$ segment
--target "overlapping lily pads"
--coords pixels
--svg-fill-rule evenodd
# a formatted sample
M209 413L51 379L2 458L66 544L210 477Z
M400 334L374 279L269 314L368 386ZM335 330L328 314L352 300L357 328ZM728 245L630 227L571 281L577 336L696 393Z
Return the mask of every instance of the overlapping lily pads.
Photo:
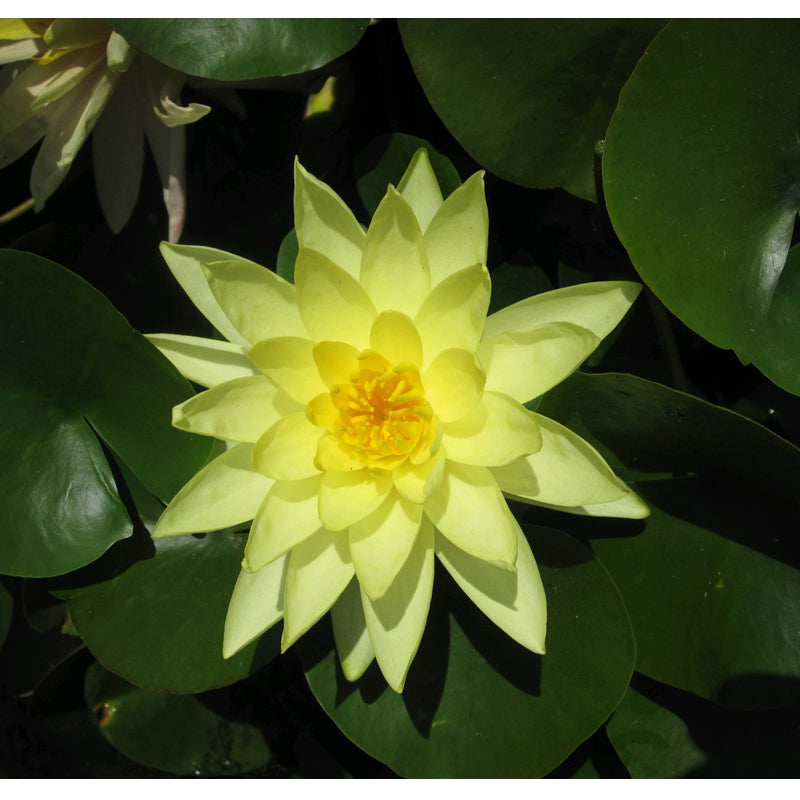
M210 450L209 440L187 435L170 428L171 407L191 394L189 385L143 337L137 334L102 295L73 273L35 255L7 250L0 252L0 402L5 429L0 444L5 479L0 492L0 572L28 576L60 575L95 560L114 542L131 535L131 523L118 495L116 482L98 437L125 462L151 492L166 500L203 464Z
M524 650L486 620L442 574L437 576L428 626L402 696L390 691L374 665L357 684L349 684L340 673L327 631L319 627L298 644L309 684L326 712L357 745L405 777L534 777L548 773L600 726L625 693L636 652L624 606L606 572L584 547L558 530L532 528L531 545L540 567L548 599L548 653L542 657Z

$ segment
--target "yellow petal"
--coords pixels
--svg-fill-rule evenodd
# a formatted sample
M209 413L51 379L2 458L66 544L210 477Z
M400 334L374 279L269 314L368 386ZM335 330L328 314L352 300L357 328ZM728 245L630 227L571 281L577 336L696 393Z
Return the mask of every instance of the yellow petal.
M353 577L354 569L349 557L346 535L322 530L295 547L291 552L286 580L285 595L284 626L281 647L283 652L315 624L334 604Z
M472 411L480 400L484 392L485 374L473 353L458 349L449 349L440 353L429 366L422 377L426 398L431 405L436 415L444 422L450 422L459 419Z
M422 364L422 343L419 333L411 319L405 313L394 311L387 311L380 314L374 321L370 334L370 347L382 355L391 365L412 364L415 368L420 369Z
M542 436L542 448L535 454L492 470L503 492L524 499L559 507L585 506L617 500L627 493L627 488L615 475L603 458L591 445L569 429L542 415L534 414L539 424Z
M453 347L471 351L475 350L480 340L489 303L491 286L488 270L480 264L476 264L448 277L433 288L414 319L415 324L422 339L424 350L424 364L428 364L442 351Z
M319 441L315 457L315 463L319 470L326 472L337 471L358 471L367 465L365 459L361 458L353 448L343 443L338 436L330 433L325 433Z
M430 290L430 274L419 225L409 204L390 186L386 195L376 210L366 236L360 280L378 312L390 310L400 311L412 317L416 314Z
M323 431L309 422L304 412L297 412L288 415L277 422L262 435L253 448L253 466L260 472L278 481L287 481L300 480L316 475L319 471L313 463L319 439Z
M367 631L358 580L352 580L331 609L331 618L336 648L345 678L351 682L359 679L374 660L374 651Z
M430 264L432 286L436 285L446 278L474 264L485 264L488 244L488 214L485 198L483 180L484 172L480 171L474 174L448 197L433 218L425 232L424 240Z
M425 512L439 531L460 549L475 557L507 570L513 570L517 554L517 532L519 527L489 470L483 467L463 465L448 461L441 487L425 504Z
M609 281L580 284L542 293L525 299L492 314L486 321L484 340L508 331L526 331L553 322L568 322L590 330L601 340L618 324L640 292L641 284L623 281Z
M377 510L350 528L350 552L359 583L370 598L374 600L384 595L408 558L419 531L422 517L422 507L402 498L393 490Z
M239 333L252 344L277 336L306 336L306 331L297 307L295 287L273 272L252 262L237 258L231 261L206 263L202 266L212 293L228 318Z
M392 476L395 488L405 498L414 503L423 504L439 489L444 473L446 459L444 449L440 448L437 453L423 463L416 465L408 461L393 470Z
M358 280L365 235L349 208L331 188L307 172L296 159L295 164L295 180L294 203L295 226L299 247L318 251Z
M372 601L362 587L362 601L369 635L379 666L390 687L398 693L402 692L408 671L422 639L430 606L434 576L433 532L429 523L423 523L410 555L389 589L380 599Z
M239 444L214 459L196 474L176 495L162 514L152 532L154 538L213 531L243 523L253 519L264 498L274 482L252 468L252 444Z
M186 379L207 387L212 387L224 382L248 376L259 374L254 364L247 358L244 346L214 339L174 334L152 334L145 336L178 370Z
M273 562L257 572L241 571L235 585L228 608L225 624L223 644L223 658L229 658L266 631L282 618L285 580L288 567L288 556Z
M524 332L510 332L482 341L478 348L478 356L486 372L487 389L504 393L523 403L540 396L572 374L594 350L601 341L589 330L570 323L550 323Z
M320 519L325 527L333 531L340 531L362 520L378 507L392 488L392 476L388 471L363 469L355 472L330 472L325 474L320 487L319 508Z
M37 38L42 36L51 24L51 20L31 18L4 18L0 20L0 40L16 40L28 38Z
M442 441L449 459L466 464L488 466L499 466L536 451L541 447L542 440L537 421L533 414L516 401L506 395L493 392L485 392L481 402L467 415L456 422L444 424Z
M310 422L331 432L335 431L340 424L340 413L332 401L330 393L326 392L318 395L307 405L306 413Z
M225 382L194 396L173 409L172 424L179 429L230 441L255 443L266 431L285 415L302 411L301 407L262 375L253 375Z
M397 188L398 193L405 199L413 211L418 221L421 231L425 232L431 220L442 205L443 200L438 181L431 166L427 150L421 147L413 157Z
M290 481L277 481L272 487L257 512L252 525L245 549L244 567L249 571L255 571L278 558L321 528L317 507L321 474L304 480Z
M353 372L357 369L359 364L358 359L359 351L351 345L336 341L322 341L313 348L313 356L321 379L326 386L330 388L335 385L348 382Z
M295 281L299 311L311 338L318 340L334 340L348 343L361 350L368 346L370 329L377 312L363 287L346 271L315 250L300 248L295 267Z
M459 586L483 613L517 642L535 653L545 654L545 643L547 616L545 593L538 569L529 545L521 530L517 527L517 551L516 570L512 572L505 571L473 557L456 547L440 534L436 538L436 548L437 556Z
M608 517L635 519L642 519L650 516L650 510L647 505L630 487L626 487L626 494L616 500L608 502L575 507L566 507L537 502L524 498L519 498L524 502L558 510L585 516Z
M314 397L326 390L314 360L315 343L308 339L299 337L281 336L258 343L248 352L248 357L265 375L288 394L304 405Z

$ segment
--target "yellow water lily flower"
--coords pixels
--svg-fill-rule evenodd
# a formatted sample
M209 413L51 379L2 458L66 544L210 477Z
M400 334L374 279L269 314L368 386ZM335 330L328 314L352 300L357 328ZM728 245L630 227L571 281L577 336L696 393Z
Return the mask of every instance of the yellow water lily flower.
M149 337L188 379L210 388L173 409L173 425L232 444L202 470L174 497L152 532L155 537L210 531L252 520L243 566L230 602L222 652L228 658L282 618L285 650L330 610L336 645L345 677L356 681L375 658L389 685L400 693L424 631L432 593L435 556L474 603L512 638L533 652L545 653L546 598L533 554L503 495L579 513L633 517L647 516L647 507L613 472L593 447L565 427L523 406L571 374L625 314L641 287L628 281L587 284L536 295L487 317L491 280L486 265L488 218L481 172L474 175L444 201L425 150L418 151L396 189L390 185L366 232L334 191L296 164L294 206L299 251L293 285L255 263L213 248L162 245L162 253L181 286L226 341L175 335Z
M0 19L0 64L7 65L0 72L0 167L6 166L43 140L32 169L30 184L36 210L40 210L65 177L78 152L92 131L95 178L101 207L111 229L118 232L129 219L137 198L143 161L143 140L147 137L159 172L169 219L169 241L178 241L185 219L185 132L181 126L201 118L211 109L198 103L180 107L177 99L185 76L136 51L106 23L97 20L51 19Z

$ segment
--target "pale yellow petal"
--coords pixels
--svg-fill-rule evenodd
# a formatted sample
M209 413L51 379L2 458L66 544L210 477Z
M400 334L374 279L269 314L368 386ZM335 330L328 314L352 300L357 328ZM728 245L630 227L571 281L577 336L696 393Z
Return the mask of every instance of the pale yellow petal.
M342 533L333 533L323 529L298 545L291 551L284 595L284 626L281 646L283 652L315 624L333 605L350 582L354 574L354 569L348 553L347 536Z
M517 534L518 526L491 472L484 467L464 465L448 461L441 487L425 504L425 512L439 531L460 549L477 558L507 570L513 570L517 554Z
M322 472L341 471L357 471L367 466L366 459L359 456L353 448L342 442L338 435L326 432L320 438L315 456L315 464Z
M473 557L456 547L443 536L437 534L436 541L437 556L458 585L487 617L516 641L533 652L544 654L547 622L546 598L539 571L526 538L517 525L517 551L516 570L512 572L505 571Z
M444 424L442 441L449 459L465 464L489 466L499 466L536 451L542 446L542 440L538 423L534 415L518 402L507 395L486 391L481 400L469 414L456 422Z
M331 609L331 619L335 643L344 676L351 682L359 679L374 660L374 653L366 626L358 581L353 578Z
M362 587L362 601L369 635L379 666L390 687L398 693L402 692L409 669L423 636L431 601L434 576L433 530L430 524L423 523L408 559L387 592L378 600L371 600Z
M617 500L602 503L573 507L558 506L534 501L527 498L516 498L523 502L569 513L586 516L626 518L631 519L642 519L650 516L650 509L644 501L630 487L626 487L626 493Z
M0 18L0 40L19 40L29 38L37 38L42 36L51 24L49 20L33 18Z
M508 331L526 331L553 322L568 322L590 330L601 340L619 323L642 289L640 284L624 281L603 282L593 282L566 287L532 296L496 312L487 318L484 334L484 340Z
M227 381L258 374L258 370L246 355L247 348L241 345L215 339L175 334L151 334L145 336L178 370L186 379L207 387L212 387Z
M278 558L321 528L317 507L321 474L304 480L290 481L277 481L272 487L257 512L252 525L245 549L244 567L250 571L255 571Z
M378 507L392 488L392 476L388 471L363 469L355 472L330 472L325 474L321 483L319 502L319 512L323 525L330 530L341 531L362 520Z
M501 467L493 468L493 473L503 491L515 496L550 505L571 507L607 503L621 498L627 491L625 485L619 480L599 453L587 442L569 429L546 417L535 413L542 435L542 448L536 453Z
M332 432L336 430L341 423L340 413L333 402L330 393L325 392L318 395L309 402L306 408L306 413L308 418L311 423Z
M424 351L424 364L429 364L441 351L454 347L474 352L480 340L489 303L491 287L488 270L480 264L476 264L448 277L433 288L414 319L415 324L422 339Z
M471 412L480 400L483 394L485 382L485 374L473 353L458 349L448 349L440 353L429 366L422 377L427 401L431 404L435 414L445 423L457 420Z
M253 450L253 466L259 471L275 480L282 481L300 480L314 476L319 472L314 462L318 441L324 431L308 422L305 412L292 413L281 419L265 432L256 443Z
M431 220L442 205L443 199L441 190L429 160L428 151L424 148L420 148L413 157L397 188L398 193L405 199L413 211L418 221L421 231L425 232Z
M228 608L224 629L223 650L223 658L229 658L265 632L283 617L284 589L289 560L287 556L269 564L257 572L242 570L235 585Z
M358 367L358 359L359 351L351 345L336 341L322 341L313 348L313 356L321 379L326 386L330 388L338 384L347 383L353 373Z
M358 580L367 595L374 600L384 595L408 558L419 531L422 517L422 506L404 499L393 489L378 509L350 528L349 539L350 551Z
M46 48L40 40L33 39L5 40L0 35L0 65L12 64L18 61L23 61L31 59L44 53Z
M357 280L322 254L306 248L300 248L295 267L295 281L299 311L311 338L318 340L329 340L345 342L361 350L368 346L370 329L376 314L372 301Z
M394 311L387 311L380 314L375 320L370 333L370 347L381 355L392 365L411 364L418 369L421 369L423 348L420 335L411 319L405 313Z
M296 159L294 202L295 228L299 246L315 250L325 256L358 280L365 237L363 230L348 207L330 187L307 172Z
M289 336L280 336L256 344L248 353L250 360L271 380L288 394L304 405L327 388L320 377L314 358L315 342L305 338Z
M285 415L301 411L302 407L284 393L263 375L254 375L227 381L196 395L173 408L172 424L182 430L230 441L255 443L272 426Z
M425 232L424 241L430 264L432 286L436 285L446 278L474 264L485 264L488 244L488 213L484 193L483 170L474 174L448 197L433 218Z
M213 460L197 473L176 495L162 514L152 532L154 538L217 530L240 524L253 519L265 496L274 482L252 468L252 445L239 443Z
M367 232L361 268L360 280L378 312L390 310L399 311L414 317L430 291L430 275L421 232L417 220L408 203L390 186L386 195L378 207Z
M435 455L420 464L416 465L408 461L393 470L392 476L394 485L400 495L414 503L423 504L440 488L442 480L446 461L444 448L440 448Z

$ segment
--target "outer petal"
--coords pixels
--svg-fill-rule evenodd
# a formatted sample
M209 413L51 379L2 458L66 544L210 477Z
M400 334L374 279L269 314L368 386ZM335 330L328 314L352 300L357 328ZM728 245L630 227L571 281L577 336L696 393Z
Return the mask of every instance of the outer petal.
M295 412L281 419L265 432L256 443L253 450L253 464L256 469L275 480L285 481L300 480L316 475L319 471L313 462L319 439L324 431L309 422L304 412Z
M320 518L328 530L341 531L362 520L379 507L392 487L392 478L389 472L381 470L370 470L366 469L352 472L329 472L324 475L320 488L319 505Z
M484 334L485 339L510 331L526 331L553 322L568 322L589 329L601 340L618 324L640 292L641 284L623 281L609 281L580 284L542 293L525 299L498 311L487 318Z
M449 349L440 353L427 369L422 377L426 398L431 405L436 415L444 422L452 422L470 413L479 402L483 394L485 382L485 374L473 353L458 349Z
M539 572L527 541L517 525L517 559L515 572L509 572L492 566L461 551L444 537L436 535L436 551L440 560L459 586L484 614L516 641L533 652L545 654L546 618L546 598Z
M174 334L151 334L145 336L179 371L186 379L207 387L212 387L229 380L260 374L254 365L246 355L246 348L240 345L214 339Z
M344 675L350 681L358 680L374 660L375 655L366 626L358 580L353 579L331 609L331 615L335 644Z
M258 343L249 351L248 356L264 374L300 403L305 404L314 397L327 390L314 361L314 344L311 340L299 337L282 336Z
M212 293L234 326L246 340L254 344L276 336L306 336L306 331L298 310L295 287L276 274L251 262L238 258L232 261L207 263L202 265Z
M429 160L428 151L424 148L420 148L413 157L397 188L398 193L403 197L412 209L419 223L420 229L424 233L431 220L442 205L443 200L441 190Z
M349 208L331 188L307 172L296 159L295 164L295 181L294 204L295 226L299 246L317 251L348 272L355 278L359 278L365 235Z
M447 198L430 223L425 233L424 240L430 264L432 286L436 285L449 276L474 264L485 264L488 244L488 214L484 193L483 170L473 175Z
M391 473L395 487L402 497L419 504L425 503L439 488L443 479L446 460L444 448L440 448L436 454L421 464L415 465L407 461Z
M450 276L435 286L421 307L414 320L423 342L424 352L424 363L428 364L443 350L454 347L474 352L480 340L489 303L491 286L488 270L478 263Z
M17 126L14 130L4 136L0 137L0 168L10 164L29 150L46 134L47 128L46 115L42 111L30 117L23 125Z
M30 39L23 39L14 41L0 41L0 65L10 64L14 62L27 60L39 55L45 49L40 40Z
M321 474L304 480L290 481L277 481L268 493L255 516L246 545L244 567L249 571L255 571L270 563L319 530L321 526L317 509Z
M510 332L482 341L478 348L478 355L487 375L487 388L504 393L523 403L541 395L568 377L594 350L601 341L590 330L568 323L552 323L521 333Z
M602 517L612 517L634 519L642 519L650 516L650 509L642 499L630 488L626 486L626 494L617 500L608 502L575 507L565 507L536 502L526 498L516 498L524 502L579 515Z
M508 494L552 506L567 507L586 506L614 501L624 496L629 490L615 475L603 458L591 445L569 429L542 415L534 414L540 426L543 442L541 450L525 458L492 470L501 489Z
M274 561L257 572L250 572L242 570L234 588L229 605L225 623L223 646L223 658L229 658L266 631L282 618L283 612L284 589L289 558L287 557Z
M422 507L401 498L396 491L392 491L379 508L367 517L351 527L349 538L351 556L359 583L370 599L375 600L386 593L403 565L408 558L419 531L422 518Z
M499 466L539 450L542 444L542 437L535 416L518 402L504 394L485 392L481 401L470 413L458 421L444 425L442 441L449 459L466 464L488 466Z
M284 416L299 411L300 407L262 374L240 378L220 384L197 395L173 408L172 424L179 429L230 441L255 443L270 428Z
M425 512L439 531L460 549L479 559L507 570L513 570L517 555L517 532L519 527L489 470L483 467L463 465L448 461L441 487L425 504Z
M349 557L346 536L322 530L294 548L291 553L286 581L285 597L284 626L281 646L284 651L315 624L334 604L353 577L354 569Z
M182 488L165 509L152 532L154 538L217 530L252 520L273 482L253 469L251 461L252 445L239 444L226 451L204 467Z
M297 290L297 300L300 314L312 339L347 342L360 350L368 346L369 334L376 312L371 300L358 281L343 269L315 250L304 248L299 250L295 268L295 283Z
M417 651L423 635L430 606L434 576L433 532L430 524L423 524L411 553L389 590L380 599L372 601L362 588L362 601L368 630L378 663L389 685L398 693L402 692L409 667Z
M370 333L370 347L379 353L390 363L394 365L409 363L420 369L422 364L422 358L423 350L420 335L411 319L405 313L394 311L387 311L380 314L375 320Z
M378 311L394 310L402 312L412 317L416 314L430 290L430 274L421 232L416 218L408 203L390 186L386 195L376 210L366 236L361 268L360 281Z

